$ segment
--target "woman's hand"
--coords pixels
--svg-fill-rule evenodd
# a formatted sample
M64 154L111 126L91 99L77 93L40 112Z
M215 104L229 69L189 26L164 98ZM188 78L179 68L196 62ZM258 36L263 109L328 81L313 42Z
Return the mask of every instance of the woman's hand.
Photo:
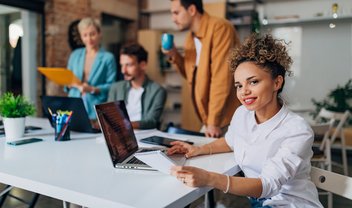
M197 146L194 146L184 142L178 141L173 141L175 142L171 142L172 147L167 150L167 154L169 155L176 154L185 154L186 159L187 158L190 158L201 154L201 148Z
M221 137L222 132L221 128L216 126L210 125L206 126L206 128L205 133L206 137L218 138Z
M84 82L81 86L80 92L81 90L82 95L86 93L90 93L92 90L92 85L91 87L88 83Z
M171 175L175 176L178 180L182 181L185 184L192 187L197 187L206 186L210 183L208 182L210 174L208 171L199 168L188 166L173 166L171 169Z
M83 95L87 93L91 93L94 89L95 88L91 86L87 83L85 82L81 84L74 84L69 87L72 87L77 88L80 92Z

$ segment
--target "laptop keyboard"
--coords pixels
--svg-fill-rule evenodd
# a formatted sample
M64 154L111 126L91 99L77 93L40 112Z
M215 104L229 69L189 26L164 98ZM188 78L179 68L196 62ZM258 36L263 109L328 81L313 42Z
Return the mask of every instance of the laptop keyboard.
M127 163L132 164L144 165L148 165L146 164L140 160L135 157L131 158ZM157 149L139 149L138 152L145 152L154 151Z
M145 163L135 157L133 157L133 159L132 157L130 161L127 162L130 164L147 165Z

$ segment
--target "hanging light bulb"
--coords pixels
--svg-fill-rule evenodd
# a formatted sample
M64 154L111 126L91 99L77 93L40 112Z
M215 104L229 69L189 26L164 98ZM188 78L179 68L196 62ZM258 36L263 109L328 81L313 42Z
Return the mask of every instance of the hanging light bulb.
M338 12L337 14L338 10L338 4L336 3L335 2L332 6L332 15L334 19L338 18Z

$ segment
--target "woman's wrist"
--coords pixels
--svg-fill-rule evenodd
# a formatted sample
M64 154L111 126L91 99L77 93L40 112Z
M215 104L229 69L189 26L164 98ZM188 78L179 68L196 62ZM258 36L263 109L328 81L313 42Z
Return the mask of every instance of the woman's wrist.
M209 144L206 144L200 147L200 152L199 150L200 154L201 155L209 155L210 153Z
M213 153L213 149L211 145L212 144L206 144L202 146L202 154L205 155L212 155Z
M223 191L225 193L229 193L229 192L231 188L231 176L227 175L227 174L225 175L217 173L212 172L208 172L207 181L207 186L210 186L218 189Z
M220 189L221 191L221 188L217 187L219 182L219 180L220 182L222 178L220 178L224 175L212 172L208 172L207 181L207 186L209 186Z

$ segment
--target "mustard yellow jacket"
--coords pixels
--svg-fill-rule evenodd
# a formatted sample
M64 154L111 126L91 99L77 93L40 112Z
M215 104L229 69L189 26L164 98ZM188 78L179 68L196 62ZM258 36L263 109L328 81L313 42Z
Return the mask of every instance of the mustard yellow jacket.
M171 61L187 81L191 89L194 84L194 94L193 102L200 118L203 124L208 125L214 125L220 127L224 127L229 125L234 112L240 104L236 97L232 72L230 71L228 63L228 56L230 49L240 44L238 36L234 28L229 22L224 19L210 16L205 12L201 18L200 30L195 34L188 32L186 39L184 48L185 56L178 54L173 57ZM201 41L202 45L199 64L195 74L196 51L193 37L196 36Z

